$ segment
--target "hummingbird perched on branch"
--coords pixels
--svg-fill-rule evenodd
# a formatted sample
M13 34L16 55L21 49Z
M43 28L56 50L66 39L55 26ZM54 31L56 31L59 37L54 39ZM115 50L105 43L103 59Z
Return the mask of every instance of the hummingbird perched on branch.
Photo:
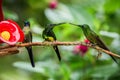
M31 43L32 41L32 34L30 28L30 22L29 21L25 21L24 24L23 31L25 35L24 43ZM32 67L35 67L33 55L32 48L32 46L27 46L29 47L24 47L27 49L29 56Z
M42 34L42 36L45 40L46 41L50 41L51 42L56 41L56 37L53 31L53 29L54 27L65 23L60 23L58 24L48 24L44 30ZM60 61L61 61L61 57L58 47L56 45L54 46L53 47L56 53L59 60Z
M94 31L90 29L90 27L86 24L82 25L75 25L81 27L82 30L87 39L91 42L89 43L92 43L99 46L100 47L106 50L110 51L108 48L100 38ZM111 55L109 56L118 64L117 60ZM99 56L101 53L101 51L98 55L98 58Z

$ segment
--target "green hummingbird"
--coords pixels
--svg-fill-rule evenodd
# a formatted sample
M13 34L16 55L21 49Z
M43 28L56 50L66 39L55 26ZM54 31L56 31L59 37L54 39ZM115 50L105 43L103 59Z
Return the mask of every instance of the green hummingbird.
M24 24L23 31L25 35L24 43L31 43L32 41L32 34L30 28L30 22L29 21L25 21ZM35 67L34 61L33 57L32 46L27 46L29 47L24 47L27 49L29 56L32 67Z
M53 28L58 25L62 24L64 23L59 23L61 24L48 24L44 30L43 31L42 36L45 40L46 41L51 41L49 42L56 41L56 37L53 31ZM61 60L61 56L58 48L55 44L55 46L53 46L53 48L55 51L60 62Z
M110 51L108 48L100 38L94 31L90 29L90 27L86 24L82 25L76 25L80 27L81 27L82 30L87 39L92 43L99 46L100 47L106 50ZM116 59L111 55L110 55L113 60L117 63L118 63Z

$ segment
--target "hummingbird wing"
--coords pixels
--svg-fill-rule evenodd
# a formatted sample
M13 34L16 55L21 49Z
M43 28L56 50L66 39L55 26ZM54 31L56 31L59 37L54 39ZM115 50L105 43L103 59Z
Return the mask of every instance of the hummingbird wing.
M53 46L54 49L59 60L60 62L61 60L61 56L59 50L57 46ZM54 41L56 41L56 37L53 31L51 31L53 30L49 31L49 35L51 35L54 39Z
M29 56L32 67L35 67L33 56L32 46L29 46L25 48L27 49ZM32 42L32 33L30 32L24 37L26 37L24 42Z
M30 22L29 21L25 21L24 24L24 28L23 29L25 36L25 40L24 41L25 43L32 42L32 34L30 30ZM34 61L33 57L32 46L27 46L29 47L24 47L27 49L29 56L32 67L35 67Z
M91 43L95 44L104 49L110 51L104 43L97 34L93 31L92 31L88 25L84 24L85 25L77 25L82 28L83 32L86 37ZM117 60L111 55L110 55L113 60L118 64Z
M26 47L27 50L29 55L30 60L32 67L36 67L35 66L33 58L32 47Z
M54 49L56 53L59 60L60 62L61 60L61 58L59 50L57 46L53 46Z
M52 24L48 25L45 29L42 34L42 37L47 41L52 41L50 42L55 41L56 41L56 37L53 31L52 30L54 26L55 25L50 25ZM59 60L60 62L61 58L60 53L58 47L57 46L53 46L53 48L56 53Z
M106 50L110 51L108 48L100 38L99 36L96 37L96 41L97 43L96 44L100 47ZM118 64L117 60L111 55L109 56Z

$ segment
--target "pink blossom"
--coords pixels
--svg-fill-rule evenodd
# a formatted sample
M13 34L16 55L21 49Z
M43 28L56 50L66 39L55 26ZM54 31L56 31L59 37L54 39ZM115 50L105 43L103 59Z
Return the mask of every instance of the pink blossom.
M88 50L88 47L83 45L78 45L74 47L73 53L76 54L81 54L79 55L84 56ZM84 42L86 43L90 43L89 40L85 39Z
M57 0L51 0L49 4L49 8L51 9L55 9L56 8L58 4Z

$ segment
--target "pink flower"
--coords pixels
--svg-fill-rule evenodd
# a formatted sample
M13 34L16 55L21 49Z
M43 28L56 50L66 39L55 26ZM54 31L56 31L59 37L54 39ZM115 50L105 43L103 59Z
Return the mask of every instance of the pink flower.
M84 41L85 43L89 43L91 42L87 39L85 39Z
M84 56L87 51L88 51L88 47L83 45L78 45L74 47L73 53L76 54L81 54L79 55ZM87 40L84 40L85 43L89 43L89 40L85 39Z
M57 0L51 0L49 4L49 8L51 9L55 9L56 8L58 4Z

